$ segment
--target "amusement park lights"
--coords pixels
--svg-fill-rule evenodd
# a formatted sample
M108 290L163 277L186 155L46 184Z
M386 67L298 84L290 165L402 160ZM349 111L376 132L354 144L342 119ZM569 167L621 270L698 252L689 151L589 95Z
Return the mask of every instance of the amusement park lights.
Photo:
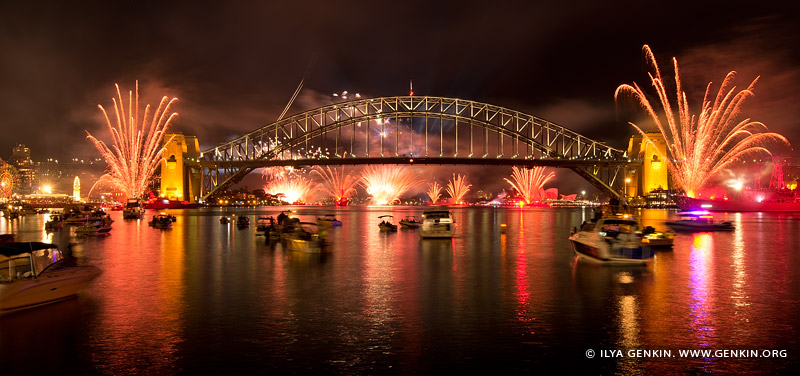
M659 97L659 103L651 103L646 93L635 83L631 85L623 84L617 88L614 98L618 101L622 95L631 95L650 117L666 140L667 151L656 148L660 158L668 161L668 168L675 183L691 197L700 189L704 187L711 178L735 161L755 154L770 153L763 145L769 142L775 142L789 146L788 140L780 134L768 132L764 124L746 119L738 120L742 105L747 98L751 97L758 77L744 90L736 92L732 82L735 76L734 70L728 73L715 96L711 92L711 82L707 86L699 114L691 114L686 94L682 89L677 60L673 58L675 77L677 115L673 111L673 106L667 92L665 81L661 74L654 56L648 45L642 48L653 71L650 75L651 83ZM656 145L639 126L631 122L630 124L650 143ZM661 113L657 112L655 105L660 105Z

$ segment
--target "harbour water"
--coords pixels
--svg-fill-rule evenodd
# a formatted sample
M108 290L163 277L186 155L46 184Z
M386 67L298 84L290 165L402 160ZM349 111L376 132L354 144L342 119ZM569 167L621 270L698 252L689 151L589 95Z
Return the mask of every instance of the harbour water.
M331 253L319 255L286 250L281 243L255 234L255 219L262 215L278 215L286 206L251 209L218 209L169 210L178 220L168 231L147 226L146 220L123 220L119 211L110 213L115 220L110 237L71 238L68 228L52 234L43 230L46 215L29 215L15 220L0 219L0 233L15 233L17 241L47 241L70 247L79 263L96 265L104 272L76 299L0 317L0 364L4 374L197 374L245 372L264 374L564 374L573 371L596 374L792 373L799 369L800 331L800 214L720 213L717 217L735 222L736 231L676 235L674 250L658 252L651 266L601 266L576 259L568 239L571 228L590 218L591 209L565 208L452 208L457 227L453 240L420 240L415 230L380 233L378 215L393 214L396 223L406 215L420 215L423 207L291 207L302 220L314 220L318 214L334 213L344 224L329 231ZM661 229L672 211L646 209L641 215L643 223ZM218 222L222 214L250 215L252 226L244 230ZM709 353L686 353L682 350L709 350Z

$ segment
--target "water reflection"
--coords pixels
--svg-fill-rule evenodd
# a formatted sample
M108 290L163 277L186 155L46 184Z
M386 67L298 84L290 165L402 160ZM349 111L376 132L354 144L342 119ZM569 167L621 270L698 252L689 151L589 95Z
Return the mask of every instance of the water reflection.
M713 261L713 236L708 233L694 234L689 259L689 285L691 301L690 306L690 326L696 339L696 346L702 349L710 349L714 347L716 338L715 331L716 331L713 314L713 307L711 297L711 286L714 282L714 270L711 266ZM715 358L704 358L702 369L706 372L714 371Z

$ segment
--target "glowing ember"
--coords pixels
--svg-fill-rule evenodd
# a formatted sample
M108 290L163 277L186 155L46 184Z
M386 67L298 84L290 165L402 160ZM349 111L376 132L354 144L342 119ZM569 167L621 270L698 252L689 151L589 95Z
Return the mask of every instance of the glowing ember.
M378 166L367 166L362 173L361 182L369 195L373 196L373 204L380 205L388 205L400 200L401 195L407 191L420 183L418 176L409 170L398 166L393 166L382 165Z
M443 188L443 187L438 184L438 182L433 182L435 183L430 184L428 189L427 194L431 200L431 203L434 204L438 201L441 196L441 192Z
M283 195L287 202L291 203L300 202L305 202L311 199L311 195L310 194L314 185L312 181L301 176L292 176L282 179L274 180L266 184L264 187L266 193L274 195Z
M325 192L337 202L349 197L356 193L356 189L355 186L358 181L358 177L349 173L345 174L344 166L341 166L339 170L333 169L327 165L324 169L318 165L317 168L312 171L321 177L323 181L321 184Z
M522 197L525 204L530 204L536 201L541 201L544 197L544 185L555 176L555 172L546 172L546 167L535 167L531 169L525 168L520 168L513 166L512 177L514 181L504 178Z
M641 88L636 84L618 86L615 95L616 100L623 94L632 95L656 125L667 142L666 155L659 155L668 161L668 168L675 183L691 197L708 183L712 177L740 158L762 153L771 154L763 145L768 142L789 143L782 135L775 133L760 133L767 130L764 124L746 119L739 121L740 108L745 100L753 95L752 91L758 77L744 90L735 93L735 86L731 85L735 75L734 70L728 73L712 102L711 93L711 82L707 86L699 115L691 115L686 93L682 91L677 60L673 58L675 74L676 98L678 113L674 114L666 88L655 58L648 45L644 45L643 49L654 72L650 74L651 83L657 92L666 125L662 124L662 119ZM652 142L637 124L630 123L648 142Z
M128 197L140 197L146 190L156 169L158 168L165 150L162 145L163 136L170 123L178 114L174 112L168 115L170 107L178 99L173 97L170 101L166 96L162 97L160 104L150 118L150 104L145 107L144 114L140 119L138 85L136 81L135 99L133 92L129 92L127 110L118 85L114 84L117 90L117 98L113 98L116 126L113 125L102 105L98 105L104 116L108 127L112 135L113 143L111 148L87 132L87 138L91 140L108 164L108 170L100 179L108 182L121 191Z
M455 204L459 204L463 203L463 198L468 192L471 185L466 183L466 176L453 174L453 177L448 183L446 191L453 199Z

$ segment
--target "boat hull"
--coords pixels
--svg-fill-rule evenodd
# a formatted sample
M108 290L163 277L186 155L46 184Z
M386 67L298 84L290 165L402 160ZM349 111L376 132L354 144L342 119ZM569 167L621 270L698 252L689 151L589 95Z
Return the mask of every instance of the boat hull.
M800 202L790 201L784 202L772 201L742 200L720 200L700 199L681 196L673 198L675 202L682 211L701 210L728 212L800 212Z
M101 273L99 268L92 266L76 266L67 268L47 271L38 277L13 282L6 284L0 284L0 315L52 303L70 298L77 294Z
M574 236L569 239L576 254L589 261L611 265L645 265L652 260L654 254L651 247L639 247L623 249L620 255L612 255L603 247L598 246L589 242L582 241L579 237Z

